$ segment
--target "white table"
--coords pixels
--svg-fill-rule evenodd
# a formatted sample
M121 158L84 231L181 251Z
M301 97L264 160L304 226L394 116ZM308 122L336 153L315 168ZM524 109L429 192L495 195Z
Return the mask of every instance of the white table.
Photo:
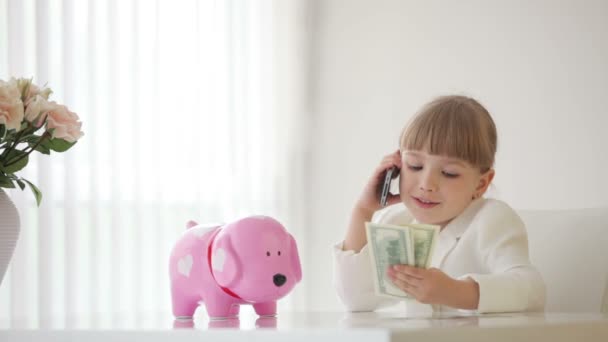
M277 318L259 318L252 313L244 312L239 320L212 321L201 315L196 315L194 321L176 321L166 314L152 315L140 315L128 317L112 316L81 316L69 319L39 321L36 328L27 328L24 321L0 322L0 342L23 341L83 341L90 342L123 341L174 341L178 342L195 341L262 341L266 342L277 341L408 341L518 341L608 341L608 315L576 313L565 314L555 313L467 315L449 314L413 317L398 313L281 312Z

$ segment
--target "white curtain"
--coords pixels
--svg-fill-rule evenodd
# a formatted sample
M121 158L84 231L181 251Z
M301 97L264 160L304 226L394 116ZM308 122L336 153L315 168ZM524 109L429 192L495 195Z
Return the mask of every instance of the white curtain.
M19 209L23 229L9 270L0 288L0 322L13 327L62 327L70 324L69 316L88 320L93 314L114 313L133 321L143 312L170 312L167 267L169 251L190 218L200 222L223 222L247 214L265 214L277 218L296 237L306 273L306 192L304 187L308 125L305 109L306 43L306 10L304 1L118 0L0 0L0 78L33 77L35 84L46 84L55 91L50 98L66 105L80 116L85 136L68 152L33 158L21 174L39 186L44 196L41 206L37 208L32 193L12 190L9 194ZM302 284L289 297L280 301L280 308L299 308L306 301Z

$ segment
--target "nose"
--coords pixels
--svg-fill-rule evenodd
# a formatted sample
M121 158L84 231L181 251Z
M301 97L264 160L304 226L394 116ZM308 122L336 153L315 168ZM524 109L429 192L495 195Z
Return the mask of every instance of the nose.
M430 171L423 174L420 180L420 190L422 190L428 192L436 192L438 189L437 181L435 176L434 176Z
M278 287L284 285L287 279L286 276L285 276L281 274L275 274L273 277L273 283Z

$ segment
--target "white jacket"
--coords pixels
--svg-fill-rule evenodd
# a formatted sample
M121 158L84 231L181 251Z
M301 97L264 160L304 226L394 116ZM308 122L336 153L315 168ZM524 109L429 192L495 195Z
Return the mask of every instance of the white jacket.
M466 210L449 223L439 234L430 266L438 268L455 279L473 278L479 285L480 296L477 312L482 313L495 312L544 311L545 299L545 284L539 273L531 264L529 258L527 233L523 222L513 209L503 202L497 200L481 198L473 201ZM334 246L334 286L345 307L351 311L369 311L382 307L399 303L399 299L380 297L374 294L372 266L367 245L358 253L351 251L344 251L341 242ZM398 224L415 222L403 204L397 204L377 212L372 221L383 223ZM405 303L409 313L411 306L423 306L430 307L412 300ZM455 310L446 306L433 306L434 310L448 311Z

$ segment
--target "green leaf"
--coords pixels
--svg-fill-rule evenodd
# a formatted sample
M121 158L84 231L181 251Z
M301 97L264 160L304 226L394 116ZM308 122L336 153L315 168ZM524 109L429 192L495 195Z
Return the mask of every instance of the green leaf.
M64 152L66 151L73 146L76 142L68 142L62 139L61 139L54 138L49 141L48 147L52 150L58 152Z
M22 169L28 164L29 158L26 153L20 150L12 150L7 156L5 160L10 164L5 164L3 168L3 172L8 173L13 173L17 172ZM19 160L15 162L18 158Z
M24 189L26 185L21 179L17 179L16 181L18 184L21 190L25 190Z
M44 154L49 155L50 155L50 149L46 146L42 144L41 144L37 146L36 146L35 150Z
M50 149L51 144L51 140L47 138L44 138L41 143L41 145L43 145L48 148ZM40 138L42 139L42 135Z
M41 136L35 135L30 135L23 139L22 140L32 145L36 143L40 140Z
M36 146L35 150L44 154L49 155L50 153L50 149L49 145L48 140L45 139L43 142L38 144L38 141L42 138L38 136L32 136L28 138L28 144L31 148L32 147Z
M29 181L23 178L20 179L24 181L30 186L30 187L36 199L37 205L39 207L42 199L42 194L39 188L38 188L33 184Z
M7 188L15 188L15 186L12 180L6 175L2 173L0 173L0 187Z

